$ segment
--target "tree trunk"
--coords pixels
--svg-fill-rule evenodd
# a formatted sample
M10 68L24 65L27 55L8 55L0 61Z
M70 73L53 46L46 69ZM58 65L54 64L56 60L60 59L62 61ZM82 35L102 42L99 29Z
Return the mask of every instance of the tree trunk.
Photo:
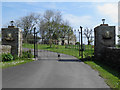
M88 39L88 45L90 45L90 41Z

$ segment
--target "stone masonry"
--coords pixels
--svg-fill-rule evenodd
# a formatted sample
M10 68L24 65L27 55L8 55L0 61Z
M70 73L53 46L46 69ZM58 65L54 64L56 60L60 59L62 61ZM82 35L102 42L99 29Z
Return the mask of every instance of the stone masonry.
M102 25L98 26L94 29L94 32L95 36L94 34L95 38L95 42L94 46L95 45L94 52L95 54L94 53L95 57L96 58L100 58L101 57L101 53L103 53L105 48L110 47L115 47L115 26L108 26L108 24L100 24Z
M16 55L21 56L22 54L22 31L18 28L17 28L14 26L8 26L8 28L2 28L2 45L10 45L11 47L11 53L12 55Z
M5 53L11 53L11 46L9 45L0 45L0 51L1 49L0 54Z

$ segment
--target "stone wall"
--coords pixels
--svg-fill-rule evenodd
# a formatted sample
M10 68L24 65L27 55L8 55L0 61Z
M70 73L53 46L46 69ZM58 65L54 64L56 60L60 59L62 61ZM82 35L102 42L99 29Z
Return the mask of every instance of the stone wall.
M102 52L102 57L98 59L100 60L104 63L115 69L120 71L120 48L110 47L106 48L105 47L103 54Z
M1 49L0 54L5 53L11 53L11 46L9 45L0 45L0 51Z

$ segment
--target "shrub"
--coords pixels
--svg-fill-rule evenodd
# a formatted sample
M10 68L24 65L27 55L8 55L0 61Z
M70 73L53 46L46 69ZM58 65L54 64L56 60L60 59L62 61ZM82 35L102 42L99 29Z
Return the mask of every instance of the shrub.
M2 54L2 61L4 62L5 61L9 61L13 60L13 57L10 53L6 54L4 54L6 53Z
M81 43L77 42L76 41L75 45L79 45Z
M14 55L13 58L15 60L19 59L18 55Z
M88 58L89 54L87 51L85 54L84 52L84 57L87 58Z
M26 51L23 51L22 54L22 58L27 58L28 56L26 55L28 55Z
M22 58L33 58L33 56L31 52L31 50L27 51L23 51L22 54Z
M26 53L28 53L28 58L33 58L33 56L31 50L30 50Z

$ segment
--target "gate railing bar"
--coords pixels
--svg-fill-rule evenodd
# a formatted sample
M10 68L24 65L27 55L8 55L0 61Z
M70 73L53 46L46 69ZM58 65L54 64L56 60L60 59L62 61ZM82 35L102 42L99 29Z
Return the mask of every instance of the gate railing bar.
M83 60L83 42L82 39L83 41L82 34L82 28L84 28L80 26L81 32L81 56Z
M35 37L36 27L34 27L34 58L36 58L35 52L36 46L35 48L36 38Z

